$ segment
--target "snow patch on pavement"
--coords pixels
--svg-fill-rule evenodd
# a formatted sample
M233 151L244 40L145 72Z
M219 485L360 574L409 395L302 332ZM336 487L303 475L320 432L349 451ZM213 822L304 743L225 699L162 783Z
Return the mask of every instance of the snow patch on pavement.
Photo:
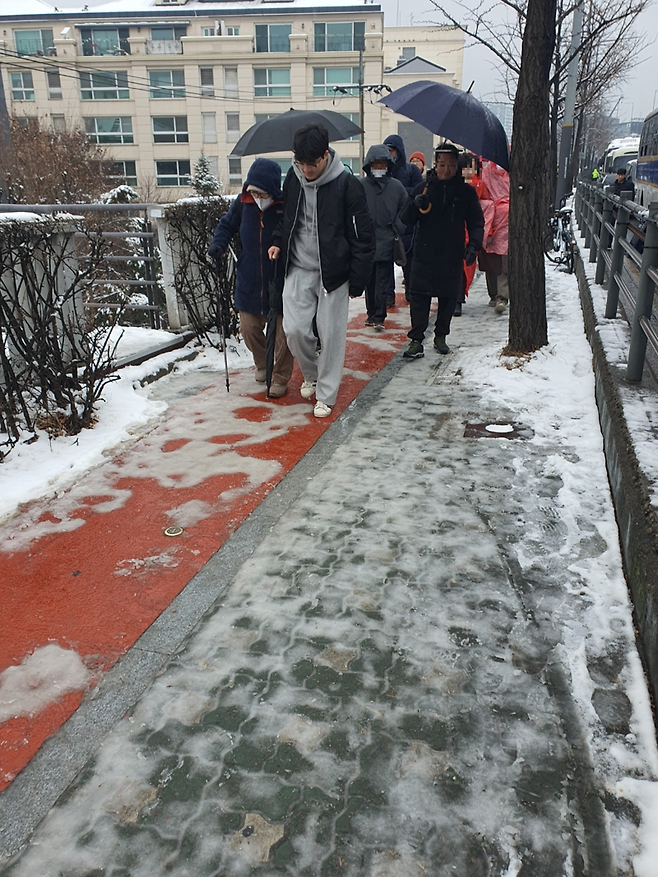
M92 678L92 674L85 666L77 652L62 648L54 643L34 650L20 665L9 667L0 674L0 723L22 716L32 716L42 711L52 703L59 701L64 695L85 689Z

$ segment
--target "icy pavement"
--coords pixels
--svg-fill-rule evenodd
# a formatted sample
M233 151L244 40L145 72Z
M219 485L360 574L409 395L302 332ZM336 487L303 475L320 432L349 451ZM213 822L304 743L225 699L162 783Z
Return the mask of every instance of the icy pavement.
M656 875L658 759L648 695L635 645L594 400L591 355L583 331L575 279L553 273L549 278L550 346L524 361L500 360L508 320L493 313L479 284L450 335L451 354L442 358L428 347L423 361L394 360L369 409L310 477L292 470L275 490L293 496L184 647L129 714L104 739L96 755L36 831L28 848L0 872L5 877L155 877L242 877L246 875L409 877L592 877ZM337 435L353 415L348 408L331 428Z

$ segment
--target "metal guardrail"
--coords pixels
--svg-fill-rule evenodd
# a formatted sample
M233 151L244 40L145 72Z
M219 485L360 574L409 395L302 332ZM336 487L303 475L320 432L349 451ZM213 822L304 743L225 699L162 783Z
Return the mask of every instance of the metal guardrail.
M141 311L148 315L150 328L161 329L160 308L157 299L161 284L156 277L155 236L149 217L148 210L157 205L140 203L120 204L69 204L40 205L0 204L0 213L65 214L86 214L112 216L123 215L140 217L142 225L141 230L120 231L78 232L73 235L76 240L83 241L95 236L109 241L138 240L141 252L129 256L108 254L103 257L103 263L108 265L108 274L111 264L141 263L145 277L139 279L117 276L93 279L90 287L125 287L130 293L136 288L142 289L147 298L148 304L127 301L120 304L103 301L88 300L84 302L85 309L92 311L104 310ZM84 260L84 253L79 257Z
M596 263L595 283L607 286L605 317L610 320L616 317L620 299L632 330L626 372L626 380L636 382L642 381L648 342L654 354L658 355L658 309L654 301L658 287L658 203L652 203L647 209L629 200L624 201L612 193L610 189L580 179L577 184L574 208L574 215L579 228L585 237L585 248L589 248L589 263ZM628 239L629 229L644 244L641 255ZM625 269L627 259L638 272L637 282Z

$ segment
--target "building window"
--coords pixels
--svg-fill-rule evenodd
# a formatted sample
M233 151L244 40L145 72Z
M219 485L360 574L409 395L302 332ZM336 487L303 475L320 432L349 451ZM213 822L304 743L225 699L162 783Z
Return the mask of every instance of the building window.
M238 140L240 136L240 120L239 113L235 112L228 112L225 114L226 132L226 138L227 142L233 142Z
M228 160L229 184L233 186L241 186L243 181L242 182L241 159L238 157L230 157L229 155Z
M46 71L46 78L48 90L48 95L49 99L62 99L62 90L60 73L56 70Z
M170 161L156 161L156 186L183 186L190 185L190 160L172 160Z
M173 117L152 117L153 143L185 143L189 142L188 126L187 116L177 116Z
M211 174L219 181L219 160L217 156L206 156L208 163L208 169Z
M239 36L240 34L240 27L238 26L227 26L226 29L226 35L229 36Z
M19 127L26 130L31 127L35 130L38 124L38 118L30 116L24 116L16 119L17 123Z
M109 172L110 177L118 184L126 184L132 186L137 186L136 165L136 161L114 161L110 163Z
M90 139L99 144L132 144L134 141L132 125L132 121L130 117L88 117L84 119L85 132Z
M35 96L32 73L31 71L10 72L12 95L13 101L35 101Z
M255 48L256 52L290 52L290 44L289 39L292 29L291 25L255 25Z
M186 36L187 30L187 26L155 26L150 28L150 39L147 45L147 50L148 54L183 54L183 49L181 39Z
M254 93L255 97L291 97L290 78L290 68L254 68Z
M51 122L53 131L57 133L66 133L66 120L64 115L60 114L51 114Z
M94 72L80 72L81 94L81 100L112 100L129 98L129 91L126 71L98 71Z
M344 166L353 174L357 176L360 176L361 171L358 158L346 158L341 155L341 160Z
M358 51L364 49L365 22L346 22L342 23L314 23L314 47L316 52Z
M254 119L254 125L259 123L267 120L271 118L275 118L278 114L274 113L275 114L255 114Z
M416 50L414 46L408 46L406 47L402 47L401 52L401 58L404 60L408 60L412 59L416 57Z
M120 28L81 28L82 52L84 56L97 56L130 54L130 46L128 42L129 28L122 27Z
M149 70L150 97L154 99L179 98L185 98L185 92L184 69L176 69L174 70Z
M16 50L17 55L27 55L52 56L56 54L53 39L53 29L42 29L40 30L20 30L14 31Z
M229 98L238 98L238 67L223 67L224 75L224 97Z
M341 113L344 117L356 124L359 125L360 122L359 113ZM350 141L358 141L361 135L357 134L351 137L346 139Z
M187 27L182 25L180 26L155 26L151 27L150 32L152 41L177 41L186 36L187 34Z
M335 89L341 89L341 93L354 94L358 94L358 88L350 87L357 83L358 86L359 71L358 67L353 68L349 67L332 67L328 68L313 68L313 96L333 96L337 93Z
M217 143L216 113L202 113L201 116L202 138L202 142L207 143Z
M201 90L201 97L215 97L214 80L214 71L212 67L208 68L199 67L199 74Z
M218 35L217 31L216 31L215 27L202 27L201 32L202 36L207 37L213 37Z

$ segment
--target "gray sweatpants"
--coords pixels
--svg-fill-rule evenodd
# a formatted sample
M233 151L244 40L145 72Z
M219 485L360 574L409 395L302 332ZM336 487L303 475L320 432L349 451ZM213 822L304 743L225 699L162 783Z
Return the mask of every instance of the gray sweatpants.
M296 267L291 267L285 281L283 295L283 326L289 348L299 363L305 381L316 382L316 399L330 406L334 405L342 376L345 354L349 304L349 283L345 284L327 294L323 292L319 271L311 271ZM315 316L321 347L320 355L316 354L316 340L312 324Z

